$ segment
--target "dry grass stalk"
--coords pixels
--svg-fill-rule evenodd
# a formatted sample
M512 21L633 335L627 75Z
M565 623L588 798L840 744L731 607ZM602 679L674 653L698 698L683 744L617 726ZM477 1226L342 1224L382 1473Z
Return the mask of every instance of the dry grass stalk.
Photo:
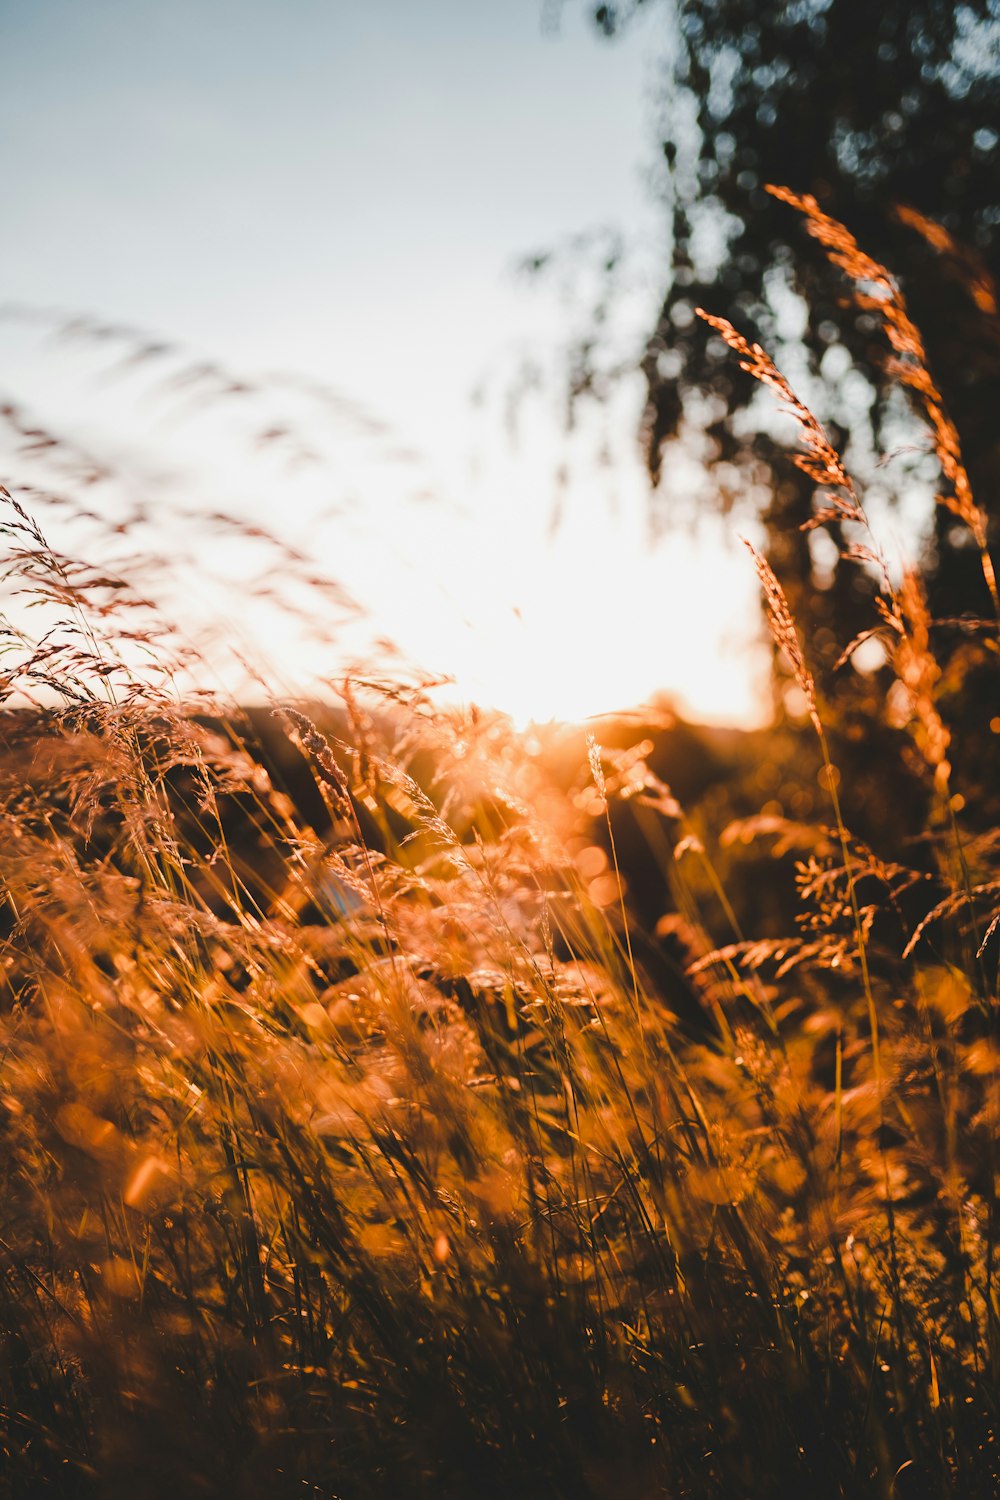
M846 521L863 528L869 540L851 543L842 555L853 561L876 569L882 588L874 603L880 624L863 631L843 650L836 667L842 667L862 642L880 635L887 637L894 668L911 704L915 740L932 773L937 791L946 796L950 771L947 753L949 737L933 699L941 674L930 645L930 621L920 580L912 570L906 570L900 590L893 585L885 556L874 535L852 479L819 422L759 344L750 344L728 322L699 310L699 315L718 331L740 357L741 367L777 394L795 418L809 452L794 460L817 484L832 483L837 487L806 527ZM805 697L812 723L822 738L814 680L807 666L790 608L778 581L766 560L750 545L763 590L770 628L774 639L791 661L796 682ZM822 232L837 248L831 257L869 279L879 273L890 286L888 274L860 250L845 229L822 215ZM799 206L805 202L774 188L774 194Z
M908 312L902 291L887 269L861 249L852 233L842 224L822 211L812 195L798 195L786 188L771 185L767 191L804 215L807 232L822 245L829 259L854 282L857 306L878 316L895 355L891 368L902 384L913 393L930 428L936 455L949 488L937 498L940 504L968 526L979 548L983 573L996 613L1000 619L1000 594L988 543L987 514L976 504L962 459L959 436L932 376L921 334ZM991 295L987 287L980 295Z
M697 308L698 315L721 335L725 341L740 357L740 367L765 386L773 390L797 422L807 452L794 455L794 462L822 489L826 507L810 524L819 525L832 518L866 524L852 478L845 469L840 454L830 442L821 424L809 408L797 395L765 349L758 343L750 343L725 319Z
M973 302L979 311L993 319L1000 313L995 280L979 256L958 242L944 226L922 214L911 206L899 204L894 209L895 217L922 236L935 250L948 257L957 268Z
M950 771L948 756L950 735L941 718L934 698L942 674L931 648L930 633L931 623L922 582L914 571L907 570L898 595L899 623L902 627L896 632L895 668L898 679L908 692L916 725L915 736L918 747L932 771L936 788L943 796L947 796Z
M751 555L763 590L766 609L773 639L789 660L796 683L805 700L810 720L817 733L822 736L823 731L819 715L815 682L805 658L802 646L787 598L768 561L750 542L743 539Z

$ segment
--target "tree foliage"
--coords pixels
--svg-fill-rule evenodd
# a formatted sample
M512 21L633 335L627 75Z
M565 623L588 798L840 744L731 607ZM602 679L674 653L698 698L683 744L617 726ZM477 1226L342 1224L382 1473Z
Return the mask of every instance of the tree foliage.
M819 386L820 414L860 451L881 452L898 437L898 397L877 319L853 301L843 278L805 237L798 217L764 190L769 182L815 196L823 210L845 223L869 253L891 268L924 335L931 370L957 426L973 490L996 526L1000 485L1000 330L992 288L1000 256L1000 177L997 173L1000 7L995 0L888 0L876 9L857 0L679 0L660 9L670 30L672 62L660 114L673 247L669 282L642 361L649 390L642 435L650 476L658 481L665 452L693 411L710 439L719 503L726 503L725 463L766 487L768 553L815 638L828 627L831 660L838 637L865 608L866 579L818 550L800 527L809 518L813 486L744 415L754 390L713 330L694 315L700 305L790 358ZM946 511L938 510L926 558L935 613L990 613L976 554ZM635 0L631 5L601 5L592 12L598 28L612 36L654 0ZM899 205L944 228L930 239L894 211ZM853 401L843 400L846 370L853 372Z

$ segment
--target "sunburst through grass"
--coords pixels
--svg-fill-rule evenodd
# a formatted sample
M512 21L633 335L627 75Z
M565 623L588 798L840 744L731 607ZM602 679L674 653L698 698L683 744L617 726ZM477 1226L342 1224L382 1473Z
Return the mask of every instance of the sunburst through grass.
M797 415L821 498L815 521L853 527L850 556L877 580L873 627L887 642L896 727L883 784L910 788L923 817L890 849L891 808L866 809L862 837L824 693L771 565L755 554L778 646L789 656L811 720L788 754L827 801L798 821L779 804L730 822L743 790L685 809L657 768L658 743L610 727L554 744L518 735L500 714L441 708L420 681L352 677L326 706L273 700L274 715L177 693L186 659L143 579L83 565L49 543L22 493L6 494L7 581L23 592L7 625L0 802L4 853L0 1437L9 1495L474 1496L989 1495L997 1482L997 835L959 788L926 601L915 574L895 584L840 455L762 350L716 318L713 324ZM947 483L942 502L969 524L988 564L985 533L921 348L892 280L809 201L787 197L865 291L929 420ZM775 890L770 931L747 934L763 880ZM650 913L641 883L652 859L670 905Z

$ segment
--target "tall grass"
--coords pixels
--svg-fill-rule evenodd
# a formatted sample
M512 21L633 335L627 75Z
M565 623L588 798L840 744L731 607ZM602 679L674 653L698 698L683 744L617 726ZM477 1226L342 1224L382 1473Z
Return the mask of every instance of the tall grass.
M940 704L941 680L921 581L886 564L842 460L763 351L717 320L714 325L799 417L822 524L832 516L880 587L872 627L884 641L900 766L924 785L925 818L898 849L879 847L880 809L863 809L870 837L858 837L828 703L770 564L756 558L773 626L809 708L795 758L817 773L829 812L798 824L778 810L720 831L703 809L684 810L650 766L651 743L611 752L592 740L567 786L543 751L494 714L440 709L422 689L346 682L337 712L281 703L271 731L235 709L195 715L134 659L153 640L133 627L128 584L59 555L15 493L6 496L9 577L45 603L45 630L9 625L0 784L3 908L0 1484L9 1496L879 1496L989 1496L997 1485L997 833L981 824ZM801 200L812 228L875 299L945 464L945 503L971 527L990 581L988 542L919 343L897 344L905 304L883 268L857 268L846 232ZM675 898L659 929L687 970L668 985L633 905L615 835L628 808L640 808ZM738 868L728 895L717 866L764 846L768 881L787 880L790 933L744 933Z

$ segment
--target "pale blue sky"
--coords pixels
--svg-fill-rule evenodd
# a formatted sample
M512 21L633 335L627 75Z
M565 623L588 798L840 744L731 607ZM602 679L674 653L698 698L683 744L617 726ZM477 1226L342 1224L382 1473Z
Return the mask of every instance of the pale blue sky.
M153 326L232 358L292 364L369 387L374 371L384 400L389 350L402 368L420 369L419 346L428 346L435 369L468 383L483 355L471 335L477 323L487 344L502 332L514 289L501 283L515 256L598 222L636 226L643 213L644 83L654 37L642 27L623 45L610 47L593 37L578 6L566 6L558 33L544 35L539 0L100 0L2 0L0 147L5 205L0 261L4 298L68 305Z
M612 46L594 36L580 4L566 3L557 29L545 28L537 0L0 0L0 178L4 185L4 226L0 241L0 302L54 307L136 324L242 368L300 370L363 402L424 457L423 489L460 505L462 524L427 510L408 521L384 471L348 465L371 535L335 538L354 586L398 637L405 628L399 601L420 579L420 627L405 647L515 713L597 711L664 686L682 693L695 711L728 717L753 711L746 666L723 652L719 623L753 588L741 592L719 532L652 552L645 534L646 497L634 439L642 388L626 386L612 418L614 466L599 474L579 433L560 537L547 536L555 471L567 456L555 421L512 457L497 434L472 427L468 399L472 388L533 344L550 355L567 315L554 290L534 292L512 273L519 256L599 225L617 226L642 252L629 314L638 333L657 305L665 247L645 179L655 154L648 96L660 55L655 15ZM101 424L100 400L71 388L46 348L40 354L0 326L0 385L31 403L51 424ZM285 516L307 530L317 494L281 483ZM168 456L212 467L170 429ZM135 431L129 440L164 445L163 434ZM130 420L112 403L118 443ZM547 684L556 676L568 692L559 704Z

